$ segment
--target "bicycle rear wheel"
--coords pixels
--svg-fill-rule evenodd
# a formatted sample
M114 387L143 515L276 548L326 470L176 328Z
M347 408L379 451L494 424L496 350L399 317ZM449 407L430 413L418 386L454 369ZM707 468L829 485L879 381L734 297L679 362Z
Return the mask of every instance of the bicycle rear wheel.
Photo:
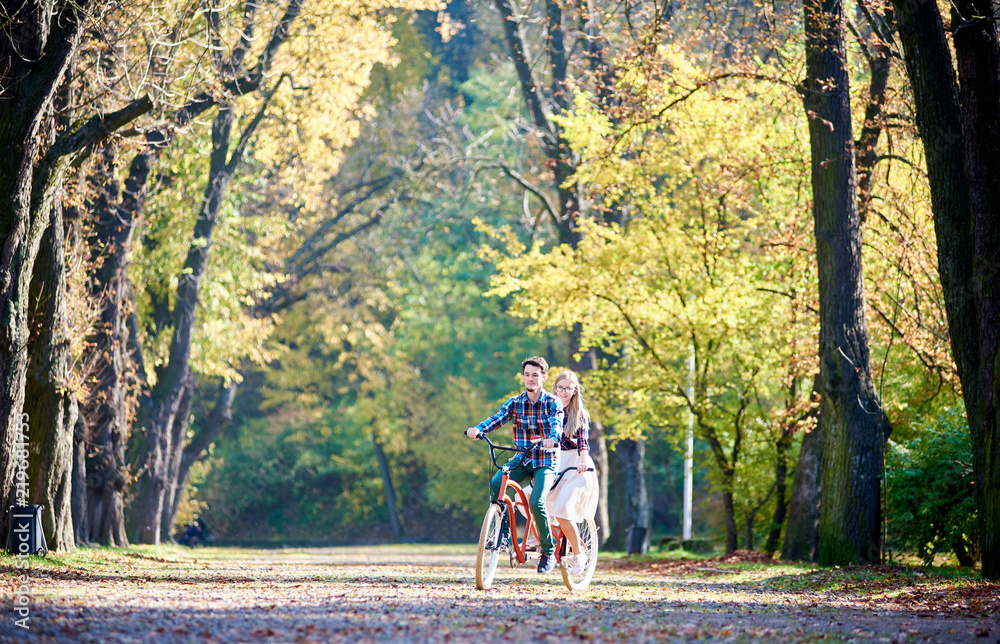
M479 540L476 567L476 583L477 589L483 590L491 587L499 559L502 542L503 513L501 507L496 504L491 503L484 519Z
M567 588L571 590L579 590L588 586L592 579L596 568L598 553L597 526L591 517L574 523L579 534L581 547L588 559L585 568L578 574L574 575L572 571L572 565L575 561L575 557L571 559L564 558L563 566L561 570L564 582Z

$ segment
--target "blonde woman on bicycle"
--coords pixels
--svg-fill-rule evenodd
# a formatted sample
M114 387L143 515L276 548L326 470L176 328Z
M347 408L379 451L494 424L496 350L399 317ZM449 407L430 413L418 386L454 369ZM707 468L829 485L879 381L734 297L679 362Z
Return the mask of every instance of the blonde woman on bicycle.
M565 410L564 431L560 445L559 470L576 467L576 471L567 471L549 493L547 501L550 515L555 517L573 552L572 574L579 575L586 568L588 561L587 554L581 551L580 540L575 523L584 519L594 517L598 500L598 486L594 463L589 453L589 416L583 396L583 389L575 372L567 370L560 373L555 380L553 390Z

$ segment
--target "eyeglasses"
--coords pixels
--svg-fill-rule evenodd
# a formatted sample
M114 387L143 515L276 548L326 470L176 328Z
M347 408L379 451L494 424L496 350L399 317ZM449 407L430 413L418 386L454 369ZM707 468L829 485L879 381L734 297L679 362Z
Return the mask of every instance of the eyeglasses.
M575 386L572 385L568 386L555 386L555 392L560 393L569 393L575 390Z

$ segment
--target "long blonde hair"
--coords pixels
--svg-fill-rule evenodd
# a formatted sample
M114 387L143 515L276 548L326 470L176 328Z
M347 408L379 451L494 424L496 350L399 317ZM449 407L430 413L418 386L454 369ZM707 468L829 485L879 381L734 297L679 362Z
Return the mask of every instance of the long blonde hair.
M583 394L584 390L576 373L571 370L565 370L558 375L555 380L553 386L553 391L561 380L569 379L575 387L575 391L569 403L565 408L565 417L564 434L571 438L575 438L575 433L584 419L589 420L589 416Z

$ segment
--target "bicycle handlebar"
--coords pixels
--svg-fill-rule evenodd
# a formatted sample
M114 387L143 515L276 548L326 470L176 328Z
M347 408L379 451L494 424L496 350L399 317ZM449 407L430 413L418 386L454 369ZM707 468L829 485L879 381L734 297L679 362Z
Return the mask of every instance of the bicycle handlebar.
M528 452L531 448L522 448L497 445L490 440L486 434L480 432L479 436L473 440L485 440L490 449L490 453L493 464L497 469L501 469L502 466L497 463L496 458L496 450L506 451L510 451L523 454ZM560 480L567 472L574 471L578 471L576 467L571 467L558 473L556 481ZM534 444L540 443L541 438L530 441ZM585 471L590 472L595 471L595 468L591 467Z
M494 444L485 433L480 432L479 436L473 440L485 440L490 449L490 453L493 464L497 469L501 469L502 466L497 463L496 458L496 451L510 451L523 454L528 452L532 448L523 448L503 446Z

